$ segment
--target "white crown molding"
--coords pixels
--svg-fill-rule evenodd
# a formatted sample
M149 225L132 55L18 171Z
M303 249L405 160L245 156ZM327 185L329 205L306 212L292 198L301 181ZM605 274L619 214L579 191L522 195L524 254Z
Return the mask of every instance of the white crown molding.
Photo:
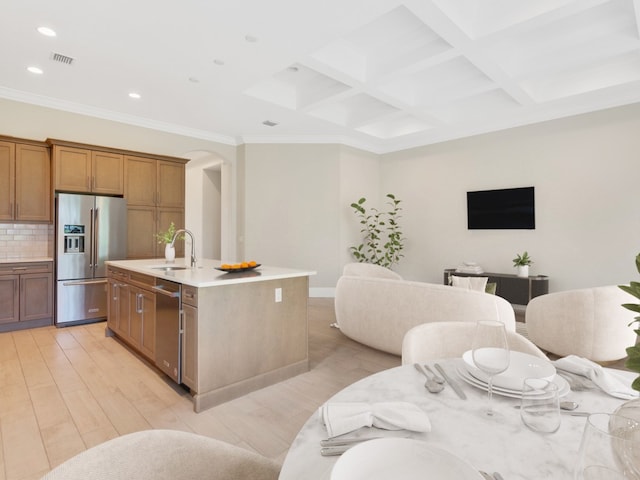
M120 113L67 101L7 88L0 86L0 97L10 100L39 106L116 122L184 136L235 146L240 143L232 137L202 130L190 128L179 125Z

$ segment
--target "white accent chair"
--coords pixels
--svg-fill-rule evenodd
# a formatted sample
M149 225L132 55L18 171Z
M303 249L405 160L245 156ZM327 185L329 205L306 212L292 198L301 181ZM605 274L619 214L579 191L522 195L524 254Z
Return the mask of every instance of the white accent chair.
M515 315L512 306L504 299L495 295L437 284L403 280L401 276L384 267L363 263L350 263L345 266L336 286L335 307L337 324L343 334L354 340L377 349L397 355L401 355L403 338L412 327L425 323L440 321L452 321L475 322L480 319L492 319L502 321L508 331L515 331Z
M91 448L73 457L55 468L41 479L44 480L130 480L134 479L173 480L209 479L214 480L278 480L280 466L271 460L237 446L207 437L186 432L167 430L147 430L121 436Z
M635 345L636 335L630 324L636 314L620 306L624 303L635 303L636 299L616 286L597 287L557 292L534 297L529 303L525 313L525 321L529 339L542 349L557 356L577 355L597 362L604 363L616 361L626 357L626 348Z
M435 322L419 325L410 329L404 337L402 348L402 364L423 363L446 358L457 358L462 357L463 353L471 349L475 331L475 324L468 322ZM548 358L540 349L525 337L513 331L507 331L507 342L511 350L530 354L542 358Z

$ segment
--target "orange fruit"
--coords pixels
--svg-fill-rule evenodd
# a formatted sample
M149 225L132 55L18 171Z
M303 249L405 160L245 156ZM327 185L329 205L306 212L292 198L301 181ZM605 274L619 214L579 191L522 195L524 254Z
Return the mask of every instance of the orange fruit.
M251 267L255 267L257 264L257 262L252 260L253 261L249 261L248 264Z

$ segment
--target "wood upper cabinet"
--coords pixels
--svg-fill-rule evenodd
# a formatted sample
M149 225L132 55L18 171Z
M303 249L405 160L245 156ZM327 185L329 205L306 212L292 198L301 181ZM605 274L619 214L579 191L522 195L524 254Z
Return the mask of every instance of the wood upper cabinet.
M15 144L10 142L0 142L0 220L14 220L14 215L15 209L14 205L15 199Z
M185 208L185 163L159 160L135 156L125 156L126 174L125 197L130 205L143 205L170 208Z
M128 208L128 258L154 258L164 256L164 244L158 244L155 234L168 229L171 222L178 228L184 228L185 180L185 161L174 161L127 155L125 159L126 182L125 187L125 196ZM176 256L180 257L184 255L184 243L179 241L176 245Z
M123 154L69 146L53 144L53 161L55 172L55 190L83 193L93 193L109 195L124 195L124 158Z
M51 168L51 164L49 150L47 146L0 141L0 221L37 222L52 222Z

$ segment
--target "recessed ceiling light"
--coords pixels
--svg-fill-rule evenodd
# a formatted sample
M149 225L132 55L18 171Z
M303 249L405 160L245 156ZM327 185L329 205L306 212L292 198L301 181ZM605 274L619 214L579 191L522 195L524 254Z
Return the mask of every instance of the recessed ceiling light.
M128 94L130 98L135 99L140 99L141 97L142 96L138 93L136 92L131 92Z
M286 69L291 72L296 73L300 70L299 69L297 66L291 66Z
M258 38L252 35L246 35L245 38L246 41L252 43L254 43L258 41Z
M266 120L262 122L263 124L263 125L271 127L279 125L277 124L279 123L270 120Z
M43 35L50 37L54 37L57 35L55 31L52 28L42 26L37 28L37 31Z
M221 59L215 59L214 58L213 63L219 66L221 66L225 65L225 61Z
M27 69L29 72L35 74L40 75L44 73L42 69L38 67L34 66L29 66Z

